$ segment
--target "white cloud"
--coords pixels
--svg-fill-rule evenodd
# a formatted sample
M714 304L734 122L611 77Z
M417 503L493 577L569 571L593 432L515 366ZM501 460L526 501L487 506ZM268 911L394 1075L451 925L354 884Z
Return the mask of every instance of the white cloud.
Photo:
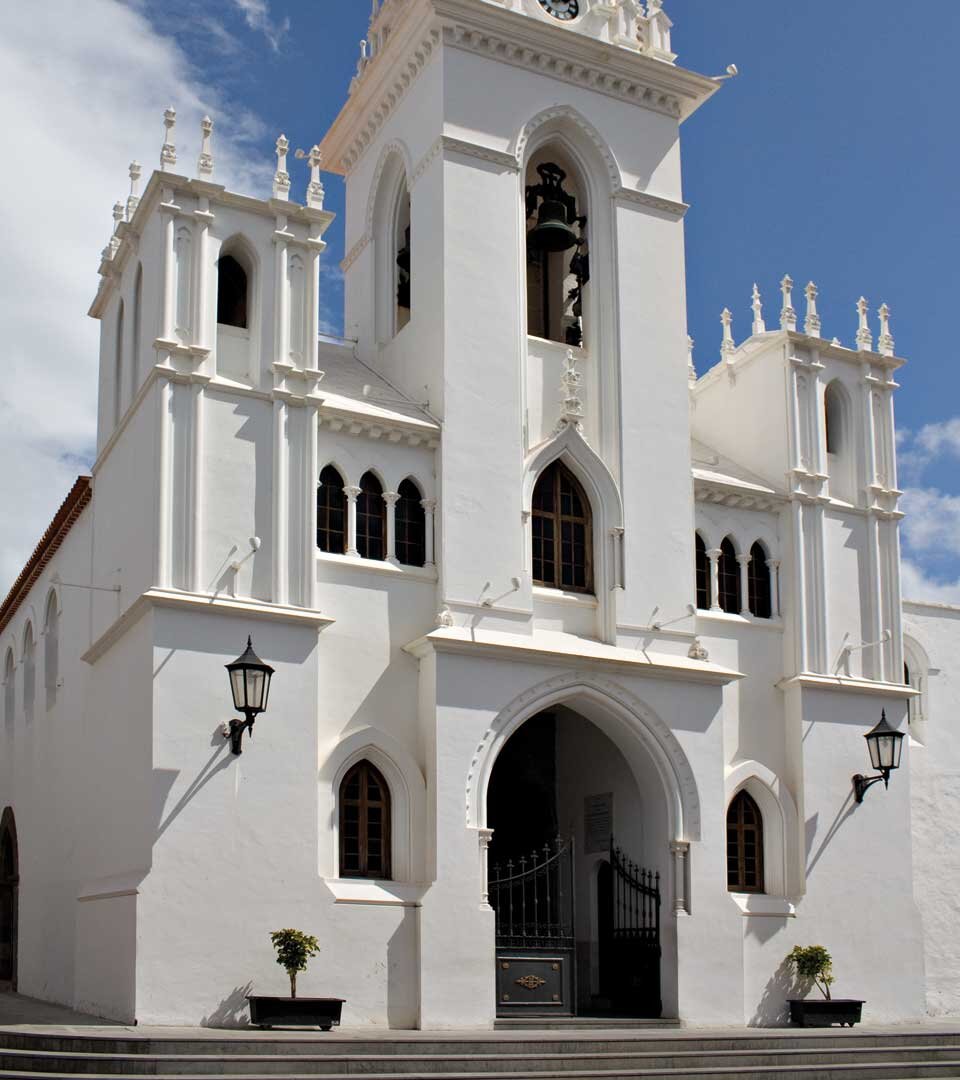
M940 582L928 576L924 569L905 556L902 561L902 593L905 600L928 601L955 604L960 604L960 579L950 582Z
M910 488L905 491L902 500L902 507L906 515L902 527L904 539L913 553L923 552L935 556L960 556L960 496L945 494L934 488Z
M924 425L917 432L898 431L897 441L898 447L898 463L903 474L916 480L935 458L945 456L960 457L960 416Z
M16 159L0 172L0 202L4 207L4 257L0 267L0 324L4 329L3 381L0 385L0 457L7 465L0 473L0 502L6 509L0 530L0 595L18 572L83 464L90 464L94 452L99 325L85 315L96 290L99 253L109 237L112 203L127 194L126 166L134 156L144 164L144 181L157 160L163 133L162 110L172 102L178 109L177 142L182 172L193 172L199 139L199 119L206 111L218 121L214 141L218 180L244 191L267 194L272 163L248 152L262 128L252 114L227 109L214 90L202 83L175 41L158 33L140 11L115 0L37 0L29 4L6 4L0 41L0 97L4 101L5 141Z
M270 18L268 0L232 0L241 12L249 28L262 33L274 51L279 51L282 41L290 29L290 18L284 18L280 23L276 23Z

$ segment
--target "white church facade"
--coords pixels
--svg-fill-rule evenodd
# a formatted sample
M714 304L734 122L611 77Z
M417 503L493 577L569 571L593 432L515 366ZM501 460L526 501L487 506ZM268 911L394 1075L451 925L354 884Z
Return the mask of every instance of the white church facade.
M270 199L232 193L216 182L210 122L193 178L177 158L175 112L168 110L161 166L119 206L90 314L101 322L98 446L91 478L80 478L0 609L3 716L0 793L0 975L23 993L128 1022L199 1025L241 1022L247 992L284 992L268 932L294 926L318 936L322 952L300 979L300 993L344 997L344 1024L434 1028L490 1027L498 1016L608 1015L677 1018L694 1025L778 1024L795 989L782 962L794 944L825 944L834 956L837 995L866 999L866 1019L901 1022L960 1010L960 750L951 736L960 609L902 599L893 399L900 367L885 306L875 319L862 300L855 340L843 345L819 322L816 289L783 281L774 319L755 289L751 337L737 344L726 311L719 363L697 378L687 338L679 127L721 84L677 66L661 0L385 0L375 8L349 98L310 163L305 201L294 201L283 136ZM320 165L346 178L344 341L316 335L325 230ZM273 671L268 705L235 754L223 728L234 716L226 672L248 641ZM873 775L864 737L882 718L904 735L900 767L857 802L853 775Z

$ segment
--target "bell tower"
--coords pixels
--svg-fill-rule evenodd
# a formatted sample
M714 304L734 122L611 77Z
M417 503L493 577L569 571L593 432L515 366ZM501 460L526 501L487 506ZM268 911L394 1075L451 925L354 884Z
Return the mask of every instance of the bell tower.
M562 457L592 505L593 608L558 618L563 629L613 643L648 623L651 609L681 612L687 607L692 553L683 228L678 125L717 90L718 82L676 67L669 19L659 0L376 0L348 99L321 146L326 168L346 176L346 335L357 338L360 358L415 400L426 400L443 423L439 514L443 605L522 634L556 623L558 596L540 587L531 556L531 499L536 473ZM504 616L481 599L509 591L514 577L520 580Z

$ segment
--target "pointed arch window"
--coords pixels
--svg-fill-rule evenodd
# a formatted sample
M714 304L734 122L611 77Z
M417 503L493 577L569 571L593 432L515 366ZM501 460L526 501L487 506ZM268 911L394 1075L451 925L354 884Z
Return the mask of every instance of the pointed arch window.
M394 223L394 271L396 280L395 293L396 301L395 326L397 333L410 322L412 307L412 259L411 236L411 202L405 179L399 190Z
M368 760L361 760L349 770L340 785L339 808L340 877L389 879L391 875L390 856L391 850L390 791L382 775Z
M131 399L134 394L139 383L140 375L140 359L142 346L141 339L142 334L143 274L142 264L138 264L135 280L134 291L134 302L131 348Z
M51 709L56 701L59 677L59 614L56 594L52 592L48 600L44 631L44 682L47 710Z
M756 803L746 790L741 790L730 804L727 816L727 862L728 890L734 892L747 892L764 893L763 868L763 823L761 813Z
M15 718L15 664L13 650L8 648L5 660L3 680L4 698L4 717L7 734L12 734L14 730Z
M113 395L114 426L118 425L122 414L122 402L124 355L124 302L121 298L119 302L116 326L115 351L115 365Z
M33 720L35 707L36 691L36 670L34 634L32 624L27 623L24 639L23 660L24 683L23 690L23 701L25 718L28 723Z
M243 329L248 329L248 274L241 264L232 254L222 255L218 263L217 323Z
M317 492L317 546L324 552L342 554L346 551L346 504L343 480L338 470L333 465L328 465L321 471Z
M356 523L356 543L357 551L362 558L382 561L385 557L386 509L381 483L373 473L369 471L362 476L360 483L360 492L357 498Z
M853 446L851 423L851 411L847 394L841 382L835 379L827 386L824 396L824 421L830 493L832 497L852 502L854 493Z
M556 462L545 470L538 480L534 490L532 505L533 579L538 585L578 592L592 593L592 518L590 505L581 486L569 469L560 462Z
M772 593L771 572L768 563L768 555L763 545L758 541L751 546L748 570L748 604L751 614L758 618L770 619L772 615Z
M421 493L414 482L408 478L399 485L398 491L399 497L395 507L396 553L397 559L401 564L424 567L426 555L425 515Z
M739 614L742 609L742 601L740 573L736 549L731 538L727 537L722 541L718 563L718 581L719 603L722 610L729 613Z
M705 542L698 531L695 535L695 563L696 585L696 605L698 609L707 610L711 607L711 576L709 559L707 555Z

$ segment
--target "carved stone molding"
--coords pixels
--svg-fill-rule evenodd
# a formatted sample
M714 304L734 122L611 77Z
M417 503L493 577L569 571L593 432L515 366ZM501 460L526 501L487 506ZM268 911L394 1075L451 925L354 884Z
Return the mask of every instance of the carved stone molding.
M395 443L405 442L409 446L422 446L433 449L439 446L439 438L434 431L416 431L397 422L378 417L362 417L358 415L347 415L325 412L321 406L319 421L321 426L325 425L332 431L355 435L362 435L371 439Z
M342 271L346 272L352 265L369 244L372 238L370 233L366 231L353 246L340 262L340 267Z
M696 501L734 508L757 511L778 512L786 501L786 497L770 494L743 491L697 479L694 486Z
M539 71L574 85L583 86L622 100L642 104L653 110L678 119L682 116L681 103L676 96L634 78L612 73L602 64L591 64L572 61L568 57L542 47L532 48L492 33L482 32L460 24L444 27L443 36L445 44L472 52L495 57L499 61L530 70Z
M465 799L468 826L480 817L483 777L492 767L500 737L511 732L518 720L523 720L541 708L585 691L600 696L628 717L632 731L654 757L659 756L675 789L666 792L667 798L675 800L676 815L674 840L695 840L700 838L701 815L698 789L694 773L680 744L666 723L652 710L616 681L605 676L583 672L567 672L540 683L521 694L500 711L483 736L472 757L466 781Z
M357 136L348 146L338 161L338 166L346 173L351 172L373 141L385 122L405 95L409 88L434 54L440 42L440 31L434 29L411 49L398 69L398 74L391 85L385 89L379 102L370 110L365 123Z
M625 202L651 209L679 218L684 217L689 208L689 204L672 200L662 197L651 195L647 193L624 188L620 188L613 193L613 200Z

